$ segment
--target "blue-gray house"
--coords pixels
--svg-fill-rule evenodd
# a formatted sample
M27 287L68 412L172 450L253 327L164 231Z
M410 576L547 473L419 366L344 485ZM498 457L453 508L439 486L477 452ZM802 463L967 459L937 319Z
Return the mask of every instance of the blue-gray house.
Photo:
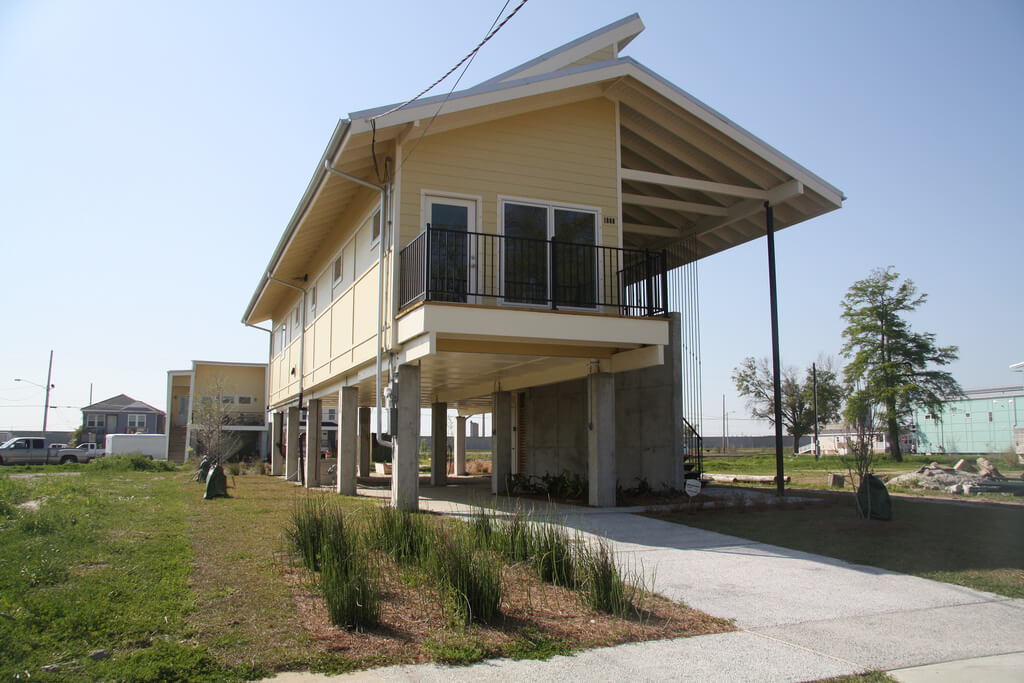
M81 442L104 443L106 434L127 434L134 433L161 434L165 433L165 413L157 408L122 394L82 408L83 422Z

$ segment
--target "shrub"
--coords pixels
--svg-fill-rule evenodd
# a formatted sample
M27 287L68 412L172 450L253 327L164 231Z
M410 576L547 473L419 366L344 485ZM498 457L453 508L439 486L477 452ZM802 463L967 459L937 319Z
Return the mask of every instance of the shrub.
M122 472L133 471L151 471L160 472L177 470L177 466L170 462L159 460L154 460L148 456L137 454L127 454L123 455L113 455L102 457L92 461L88 471Z

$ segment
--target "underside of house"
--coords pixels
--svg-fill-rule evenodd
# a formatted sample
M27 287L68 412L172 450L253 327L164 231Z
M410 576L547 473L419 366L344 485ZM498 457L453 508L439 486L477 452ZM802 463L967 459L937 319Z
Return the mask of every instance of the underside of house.
M700 471L700 363L696 267L700 259L841 207L843 193L637 62L619 53L644 27L634 14L466 90L397 106L355 112L340 122L244 313L244 324L272 323L268 395L273 472L318 483L320 458L300 458L301 453L321 453L319 420L326 405L337 410L337 490L354 494L355 477L369 465L371 407L378 407L393 451L392 501L410 508L417 507L420 408L433 409L432 434L446 434L448 410L455 410L455 473L464 468L465 417L486 411L493 414L492 491L505 492L513 475L574 474L587 479L590 505L615 505L616 490L643 482L655 489L679 489ZM435 438L430 482L446 484L445 439ZM300 448L300 422L307 436Z

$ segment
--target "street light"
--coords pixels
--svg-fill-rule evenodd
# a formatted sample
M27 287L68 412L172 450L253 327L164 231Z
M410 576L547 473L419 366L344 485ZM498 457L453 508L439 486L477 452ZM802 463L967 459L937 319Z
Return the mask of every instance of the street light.
M44 440L44 445L46 445L48 409L49 408L50 390L55 386L51 383L52 375L52 368L53 350L50 351L47 380L45 386L36 383L29 380L18 378L13 379L16 382L23 382L28 383L45 390L44 411L42 429L42 436Z

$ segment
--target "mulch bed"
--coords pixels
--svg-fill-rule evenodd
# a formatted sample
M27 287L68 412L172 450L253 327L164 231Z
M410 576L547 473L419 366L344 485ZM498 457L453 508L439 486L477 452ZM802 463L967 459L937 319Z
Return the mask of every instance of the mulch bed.
M311 576L302 566L289 566L285 570L302 623L320 651L348 655L369 665L376 663L419 663L433 661L432 653L423 644L451 637L480 644L491 658L504 656L510 646L522 638L551 640L573 649L612 645L622 643L715 633L735 630L731 623L654 595L647 596L643 618L624 619L593 611L572 591L540 581L525 565L506 566L503 571L503 595L500 615L489 625L473 623L463 631L453 630L448 624L432 587L415 585L421 581L413 570L396 569L389 562L384 564L382 614L382 623L378 628L362 632L336 627L330 623L322 596L311 589Z

